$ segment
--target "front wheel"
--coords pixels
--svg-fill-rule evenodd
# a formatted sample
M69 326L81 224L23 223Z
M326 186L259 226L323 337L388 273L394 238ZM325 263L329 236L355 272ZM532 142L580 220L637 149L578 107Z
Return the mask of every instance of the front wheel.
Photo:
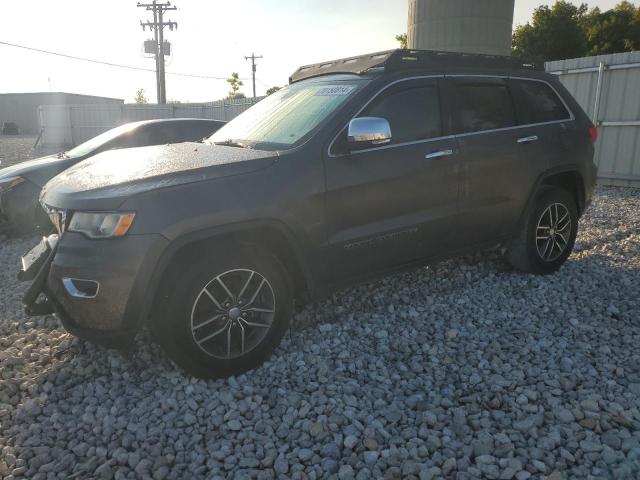
M542 274L548 274L557 271L565 262L571 253L576 239L578 223L578 214L575 201L567 191L556 187L543 187L537 193L532 203L528 209L516 235L512 241L507 252L507 258L512 265L525 273Z
M201 378L222 378L240 374L258 366L268 358L280 342L289 325L293 309L292 291L287 271L275 257L256 248L247 247L229 252L226 248L213 253L210 257L196 259L181 265L181 270L170 283L166 294L168 298L166 311L159 323L159 341L171 359L179 366L194 376Z

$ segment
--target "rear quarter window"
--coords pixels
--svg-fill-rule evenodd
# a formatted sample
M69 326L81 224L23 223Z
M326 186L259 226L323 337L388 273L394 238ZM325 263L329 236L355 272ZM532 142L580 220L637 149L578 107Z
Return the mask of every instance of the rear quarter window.
M570 114L556 92L547 84L543 82L530 80L518 80L512 79L509 83L515 105L517 118L520 125L550 122L555 121L566 120L570 118Z

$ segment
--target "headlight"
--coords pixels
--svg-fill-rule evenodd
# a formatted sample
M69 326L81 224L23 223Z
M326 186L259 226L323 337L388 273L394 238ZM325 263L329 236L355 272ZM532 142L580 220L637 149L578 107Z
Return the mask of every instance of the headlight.
M7 191L24 182L24 178L17 176L19 177L14 177L2 179L0 179L0 193Z
M73 214L68 230L84 234L91 238L103 238L122 237L127 233L133 222L135 215L134 213L127 213L105 212L99 213L77 212Z

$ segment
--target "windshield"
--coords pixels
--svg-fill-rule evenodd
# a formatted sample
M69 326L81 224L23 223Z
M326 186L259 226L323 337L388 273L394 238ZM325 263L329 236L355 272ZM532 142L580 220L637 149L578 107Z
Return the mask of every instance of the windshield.
M209 138L208 142L269 149L269 147L285 149L293 146L300 141L358 90L358 83L349 84L340 82L330 83L303 83L291 85L267 97L234 119Z
M109 130L89 140L66 152L66 156L73 158L87 155L119 136L127 133L138 127L140 125L137 123L129 123Z

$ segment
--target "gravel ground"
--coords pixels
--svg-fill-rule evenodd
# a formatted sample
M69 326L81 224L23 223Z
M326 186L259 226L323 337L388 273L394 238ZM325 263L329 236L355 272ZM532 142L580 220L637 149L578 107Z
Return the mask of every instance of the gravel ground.
M127 357L77 340L65 333L54 318L26 319L21 312L20 297L25 288L14 280L17 259L36 239L0 240L0 478L275 478L457 478L525 479L530 478L640 478L640 190L600 189L582 224L574 255L558 274L542 278L511 272L494 252L450 261L342 292L297 314L292 331L270 362L251 373L224 381L201 381L183 376L143 334L137 352Z
M35 157L37 154L32 150L36 140L35 136L20 135L14 136L8 136L0 135L0 169L6 167L10 166Z

